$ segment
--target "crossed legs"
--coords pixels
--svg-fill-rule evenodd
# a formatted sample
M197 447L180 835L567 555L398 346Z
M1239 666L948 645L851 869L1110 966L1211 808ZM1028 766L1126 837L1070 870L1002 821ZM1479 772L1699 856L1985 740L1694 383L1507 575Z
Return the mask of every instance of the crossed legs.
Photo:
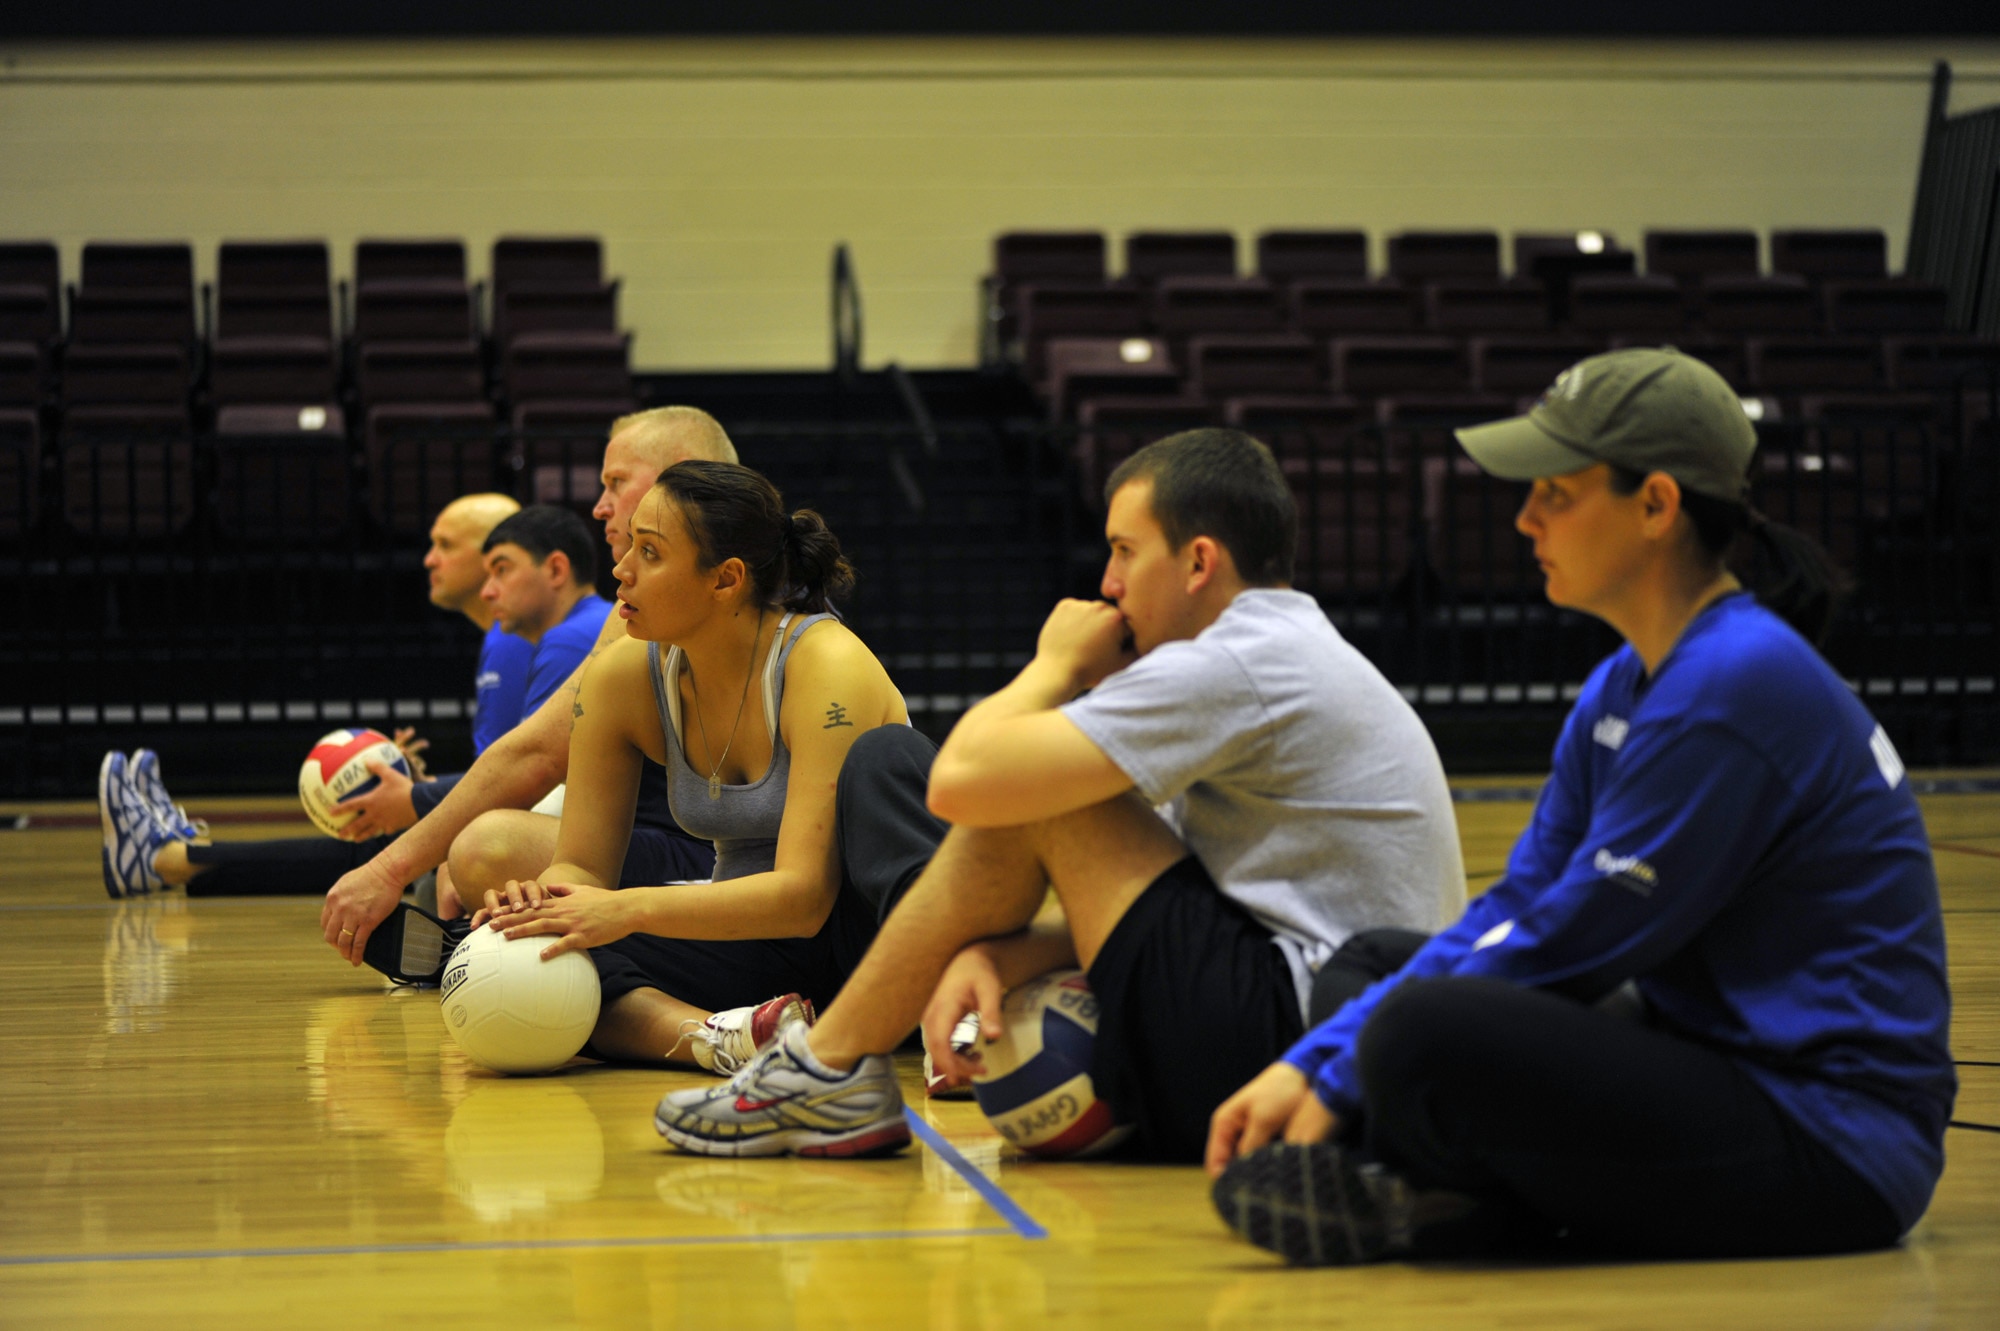
M1185 847L1135 792L1046 821L1009 828L952 828L928 866L884 923L861 963L809 1035L813 1055L832 1068L845 1069L866 1055L890 1052L917 1026L943 972L962 947L976 941L1020 931L1032 920L1051 886L1062 904L1079 962L1087 968L1124 914L1160 873L1187 855Z

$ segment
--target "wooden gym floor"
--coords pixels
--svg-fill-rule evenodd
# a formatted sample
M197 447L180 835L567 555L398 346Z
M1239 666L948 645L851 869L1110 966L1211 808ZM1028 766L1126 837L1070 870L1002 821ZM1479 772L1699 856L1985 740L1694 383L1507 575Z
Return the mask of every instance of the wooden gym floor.
M1195 1168L1024 1163L1007 1154L970 1104L924 1105L911 1064L904 1081L930 1143L885 1162L709 1161L665 1150L650 1124L653 1101L695 1076L590 1067L547 1078L503 1079L469 1067L443 1034L434 993L390 991L370 972L342 968L317 939L317 899L107 901L100 886L94 812L89 805L35 806L29 825L0 839L0 1326L562 1327L1205 1326L1995 1327L2000 1321L2000 793L1925 797L1947 913L1962 1094L1947 1138L1949 1166L1928 1217L1897 1251L1812 1261L1510 1268L1391 1266L1295 1273L1225 1234ZM1529 807L1492 789L1458 808L1475 888L1492 880ZM307 834L290 801L197 801L225 838Z

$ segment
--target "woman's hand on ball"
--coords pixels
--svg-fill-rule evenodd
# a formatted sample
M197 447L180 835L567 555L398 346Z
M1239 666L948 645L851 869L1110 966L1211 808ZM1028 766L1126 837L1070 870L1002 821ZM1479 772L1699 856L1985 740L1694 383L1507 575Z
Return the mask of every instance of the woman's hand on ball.
M556 941L540 953L544 961L568 952L601 946L633 933L637 923L628 917L636 896L581 884L552 883L540 885L543 895L539 904L520 908L494 924L508 939L557 935Z
M484 894L483 907L473 916L472 927L476 928L505 916L509 916L519 911L541 905L546 891L538 880L508 880L503 889L490 889Z

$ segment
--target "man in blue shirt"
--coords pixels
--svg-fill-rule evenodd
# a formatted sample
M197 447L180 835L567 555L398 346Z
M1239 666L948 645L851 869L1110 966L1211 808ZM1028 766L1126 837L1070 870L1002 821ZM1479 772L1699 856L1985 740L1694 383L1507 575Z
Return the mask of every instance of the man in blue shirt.
M1335 1013L1215 1112L1208 1155L1219 1211L1242 1236L1304 1265L1459 1254L1499 1233L1638 1257L1765 1256L1845 1251L1889 1245L1921 1216L1942 1169L1942 1138L1955 1089L1941 911L1925 827L1889 737L1812 647L1831 619L1834 583L1822 551L1748 507L1747 468L1756 437L1731 389L1707 366L1671 350L1632 349L1592 358L1566 371L1527 417L1459 431L1465 449L1488 472L1534 484L1516 524L1534 543L1551 602L1601 617L1627 640L1588 680L1558 744L1550 780L1501 880L1398 970ZM1752 595L1724 560L1747 535L1768 578ZM1643 1002L1643 1021L1594 1006L1629 982Z
M100 807L105 827L106 886L114 895L193 883L199 896L323 892L342 874L380 850L386 836L417 821L426 793L449 788L454 778L418 781L383 767L379 787L347 803L359 813L342 831L345 844L319 837L236 843L208 843L205 828L186 818L163 785L156 756L144 748L131 756L107 754L100 770ZM453 500L435 518L424 562L432 605L463 615L485 631L476 678L475 751L515 726L522 716L534 644L501 628L490 605L480 594L486 578L483 547L490 530L521 508L511 496L480 492ZM412 756L424 746L401 730L395 738Z

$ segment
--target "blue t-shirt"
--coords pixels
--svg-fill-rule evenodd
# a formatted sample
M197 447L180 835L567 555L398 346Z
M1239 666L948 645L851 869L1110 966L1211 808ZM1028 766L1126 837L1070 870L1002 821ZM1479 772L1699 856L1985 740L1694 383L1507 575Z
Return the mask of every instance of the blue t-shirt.
M1948 1042L1949 1000L1939 895L1925 828L1901 764L1884 731L1811 646L1747 593L1725 597L1694 620L1650 681L1629 645L1594 670L1558 742L1551 777L1501 879L1404 967L1309 1033L1286 1055L1333 1110L1351 1114L1361 1102L1355 1038L1382 997L1404 979L1442 975L1498 978L1591 1001L1634 979L1661 1030L1730 1056L1796 1121L1876 1188L1907 1229L1922 1215L1942 1169L1942 1138L1957 1085Z
M533 714L577 668L594 647L611 608L610 602L593 593L579 599L562 621L545 632L535 647L527 684L523 715Z
M488 629L482 643L475 680L475 706L473 734L476 755L520 723L523 716L530 664L536 653L536 646L515 634L505 632L497 622Z

